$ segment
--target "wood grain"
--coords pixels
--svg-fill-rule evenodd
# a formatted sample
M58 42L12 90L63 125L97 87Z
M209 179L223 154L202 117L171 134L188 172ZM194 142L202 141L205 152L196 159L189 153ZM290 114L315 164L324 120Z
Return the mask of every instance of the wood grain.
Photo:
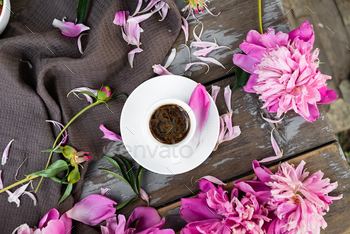
M328 227L320 233L335 234L344 234L350 232L350 227L348 224L348 218L350 214L350 210L348 208L350 205L350 173L348 164L346 162L344 155L339 156L339 151L341 151L338 143L333 143L311 152L292 159L287 161L297 166L303 159L306 163L305 167L311 174L321 169L324 174L324 178L330 178L331 182L338 181L338 187L329 195L335 196L343 194L343 199L336 201L330 206L330 210L325 217L326 222L328 223ZM158 209L161 216L166 218L166 223L164 227L169 228L173 228L176 232L187 224L181 218L179 214L181 204L180 201ZM247 180L251 179L256 175L252 174L238 179L239 180ZM234 186L231 181L225 188L226 190L231 191ZM277 165L275 165L269 169L274 172L277 170Z
M260 105L255 94L246 93L242 90L238 90L232 93L233 124L240 126L242 133L238 138L220 145L218 150L212 153L210 157L201 165L197 168L189 172L174 176L158 175L146 170L143 177L142 186L152 197L151 202L152 207L158 207L178 199L189 195L198 191L191 188L191 180L192 176L196 180L206 175L213 175L225 181L229 181L251 172L251 162L255 159L259 160L269 156L273 156L274 152L271 146L270 131L275 127L262 119ZM290 158L309 150L311 150L335 140L333 132L329 125L328 120L323 111L322 106L320 106L321 116L318 120L311 124L293 112L289 112L284 120L279 125L279 130L274 135L278 144L284 149L284 159ZM92 163L85 177L82 198L92 193L98 193L100 187L113 187L113 189L108 195L119 203L123 202L133 197L134 195L130 188L123 182L98 170L99 166L109 169L113 169L112 165L108 163L106 159L102 159ZM223 88L228 85L232 85L235 81L234 77L230 77L214 84L223 87L218 96L217 103L220 114L227 112L223 96ZM119 144L116 149L116 151L131 160L123 145ZM136 201L128 207L125 213L127 214L137 206L144 205L141 201ZM207 90L212 89L208 85Z

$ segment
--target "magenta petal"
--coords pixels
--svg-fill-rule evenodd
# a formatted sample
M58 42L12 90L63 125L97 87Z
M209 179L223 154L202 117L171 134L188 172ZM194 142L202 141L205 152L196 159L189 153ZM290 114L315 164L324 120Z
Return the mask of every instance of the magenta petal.
M65 228L64 223L60 220L53 220L49 221L46 227L42 228L41 233L42 234L51 234L55 233L60 234L64 234L65 232Z
M65 234L69 234L71 233L72 225L72 219L68 218L66 213L64 213L60 218L60 219L63 223L65 228Z
M260 61L252 57L242 54L234 54L233 59L233 63L237 66L241 68L245 71L251 74L254 72L254 66L255 64L260 63Z
M214 212L209 208L205 199L197 198L183 198L181 199L181 203L180 214L182 219L189 223L191 222L209 219L220 219L221 217L220 215L215 212Z
M101 138L104 139L108 139L112 141L122 141L122 137L113 132L109 130L102 124L101 124L99 128L100 128L100 129L104 134L105 135Z
M141 53L143 50L140 48L136 48L134 49L128 53L128 57L129 63L131 67L132 68L133 68L133 64L135 53Z
M258 32L254 30L250 30L247 35L246 37L246 41L249 43L255 44L259 46L263 46L263 44L261 42L261 34Z
M55 19L54 20L52 24L55 27L60 29L63 35L67 36L68 37L76 37L82 32L88 30L90 30L91 29L83 24L75 24L72 22L66 22Z
M46 213L40 221L38 226L40 229L47 226L47 223L52 220L58 220L60 216L59 211L55 209L51 209L48 213Z
M0 170L0 189L3 189L2 174L2 170Z
M273 173L271 171L264 167L262 168L257 160L252 161L253 169L257 177L263 182L270 182L271 180L271 175L273 175Z
M266 50L266 48L262 46L260 46L246 42L243 42L239 47L244 53L251 57L255 58L260 61L264 56L264 54Z
M142 206L135 208L135 209L130 216L127 222L126 226L128 229L130 225L136 220L138 220L138 222L136 226L136 232L140 232L144 230L154 226L160 223L161 219L157 211L157 210L152 207L143 207Z
M2 160L1 164L4 165L6 164L8 158L9 150L11 145L14 140L15 139L12 139L5 148L2 156Z
M256 91L253 87L257 85L258 74L252 73L250 76L248 81L244 87L243 86L244 91L252 93L256 93Z
M210 100L207 92L205 88L202 84L198 83L197 86L192 93L189 101L189 105L193 112L196 118L197 128L196 133L197 139L199 139L200 139L201 133L206 123L208 117L210 104ZM198 141L198 145L200 141L198 140Z
M129 16L129 11L118 11L115 15L115 17L113 21L113 23L117 25L122 26L124 27ZM141 2L142 4L142 1Z
M338 96L335 91L329 89L328 90L326 86L323 87L318 90L319 91L321 96L321 100L318 102L316 103L319 104L326 104L330 103L334 101L338 98Z
M299 39L309 43L313 45L314 43L315 38L313 30L313 26L308 23L308 21L304 21L301 27L298 28L288 33L291 41L294 41L295 38L299 38Z
M154 73L155 73L159 75L174 75L170 72L165 68L161 65L159 64L152 66Z
M219 219L208 219L189 223L181 230L181 234L207 234L212 233L219 234L231 234L232 232L229 226L225 226L225 224Z
M271 132L271 143L273 148L276 155L277 156L268 157L264 159L259 161L259 163L269 162L280 158L284 155L283 154L278 145L273 135L273 130L275 130L274 128Z
M103 196L97 194L93 194L88 196L79 202L75 204L73 208L66 212L68 218L70 218L91 226L94 226L105 220L117 216L115 215L116 209L114 207L117 203Z

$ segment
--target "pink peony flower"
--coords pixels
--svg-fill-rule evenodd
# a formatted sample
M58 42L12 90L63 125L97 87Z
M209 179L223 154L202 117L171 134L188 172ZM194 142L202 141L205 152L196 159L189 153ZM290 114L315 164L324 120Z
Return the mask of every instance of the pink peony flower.
M197 198L185 198L181 199L181 207L180 212L181 216L188 224L181 230L181 234L220 233L252 233L256 234L264 233L262 226L271 219L267 218L268 210L263 205L259 203L254 195L249 193L239 201L238 196L238 191L236 188L232 191L230 200L227 195L227 191L223 190L220 185L217 189L209 180L203 179L199 182L200 189L203 190L197 196Z
M267 233L319 233L321 226L324 230L327 225L323 217L329 209L329 205L335 200L341 199L342 195L335 197L328 196L328 193L337 188L337 182L331 184L328 178L322 180L323 174L320 170L308 177L309 173L303 170L305 163L303 160L296 168L286 162L281 164L277 172L274 174L265 167L260 167L259 163L255 160L253 163L253 168L260 181L239 181L235 182L235 186L245 192L254 194L259 201L267 201L267 209L274 212L274 219L269 226Z
M39 224L38 228L34 227L35 228L30 228L27 224L23 224L17 228L15 229L13 233L22 234L43 234L47 233L58 234L71 234L72 220L65 215L67 214L65 214L60 217L59 213L56 209L52 209L46 214L44 216L39 223Z
M247 92L260 94L260 98L264 103L263 108L267 108L269 113L277 113L278 117L292 109L308 121L312 122L319 117L319 112L316 104L328 103L332 102L339 96L332 90L327 89L326 81L332 77L323 74L317 69L319 65L318 55L320 50L318 48L311 52L315 38L312 25L305 21L301 27L287 34L279 31L276 35L273 29L269 29L268 33L261 34L253 30L248 33L246 40L239 46L245 54L235 54L233 58L233 62L251 75L244 89Z
M131 233L135 234L139 233L146 234L174 234L173 230L169 229L159 230L165 224L165 218L161 219L159 215L155 209L151 207L137 207L130 216L127 222L124 215L118 215L118 222L116 217L111 218L107 220L106 226L101 226L101 230L102 234L127 234ZM138 220L135 229L129 226L136 220Z

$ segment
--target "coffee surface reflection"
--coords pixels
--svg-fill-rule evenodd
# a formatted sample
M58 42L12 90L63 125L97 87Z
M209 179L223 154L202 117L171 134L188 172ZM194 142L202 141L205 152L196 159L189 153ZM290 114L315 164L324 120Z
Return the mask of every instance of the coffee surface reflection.
M189 117L187 113L181 106L174 104L166 104L168 105L163 105L156 109L153 113L150 119L149 124L150 130L155 139L164 144L175 144L181 142L187 135L189 131L190 127L190 122Z

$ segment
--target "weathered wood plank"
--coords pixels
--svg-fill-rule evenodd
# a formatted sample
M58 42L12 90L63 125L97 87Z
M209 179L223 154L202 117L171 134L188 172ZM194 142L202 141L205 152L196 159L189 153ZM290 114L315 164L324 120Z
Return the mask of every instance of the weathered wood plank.
M159 175L145 170L143 178L142 185L146 192L152 196L151 205L157 207L191 194L187 187L191 188L191 178L197 179L208 174L215 176L223 180L228 181L247 173L251 171L251 161L274 155L270 140L270 132L274 126L264 121L261 117L261 108L256 95L246 93L242 90L238 90L232 93L233 124L241 127L242 132L241 136L229 142L223 143L216 152L213 152L209 158L199 167L187 173L174 176ZM335 140L334 135L321 106L321 117L312 124L307 122L301 117L292 112L288 113L286 117L279 125L279 130L274 132L275 138L284 151L284 158L292 157ZM132 197L133 193L127 185L119 180L97 170L98 164L108 169L112 169L112 165L109 164L106 159L102 159L96 162L92 163L85 177L82 198L92 193L98 193L101 186L110 187L114 186L112 190L108 195L119 203L123 202ZM221 114L226 112L226 109L223 96L223 90L220 91L217 101L217 105ZM233 85L236 80L232 77L221 81L215 84L223 88L227 85ZM119 144L116 150L121 154L131 159L128 155L123 146ZM144 204L141 202L134 202L126 212L129 212L136 206ZM207 91L211 88L207 86Z
M204 41L209 41L214 42L215 37L219 45L229 46L233 50L221 49L213 52L207 57L212 57L220 61L226 68L226 69L210 63L211 69L209 73L205 75L206 68L198 67L192 67L189 71L185 72L186 63L189 63L188 52L186 48L182 47L178 49L177 56L168 70L174 74L179 75L183 75L201 83L205 83L220 77L234 73L232 57L234 53L241 51L238 47L243 41L247 33L251 30L258 30L258 4L256 0L247 0L243 1L239 0L214 0L210 2L209 8L215 14L222 12L218 17L213 17L206 11L195 16L204 24L204 32L201 38ZM274 27L274 30L286 32L290 31L290 27L283 11L282 3L278 0L263 0L263 26L266 31L268 27ZM198 24L191 16L189 20L189 38L193 40L193 28ZM185 43L184 33L181 32L173 47L176 48ZM175 0L180 9L184 6L182 0ZM190 61L201 61L192 55ZM200 31L200 26L197 30L198 35ZM197 50L192 48L191 53Z
M339 157L339 152L342 152L337 142L319 149L287 161L296 165L298 165L303 159L306 163L306 168L311 174L321 169L324 173L324 177L330 178L331 182L338 181L339 187L329 195L335 196L343 193L343 199L336 201L330 206L330 210L325 217L326 222L328 223L328 227L320 233L335 234L344 234L350 232L350 226L348 220L350 214L350 210L348 208L350 205L350 171L343 154ZM165 227L170 228L174 228L175 232L179 230L187 224L181 218L179 214L181 204L179 200L178 202L169 205L159 209L158 211L162 217L166 217L166 222ZM232 182L225 186L225 189L231 191L234 186ZM254 174L238 179L241 180L253 179ZM277 169L277 165L270 168L274 173Z

